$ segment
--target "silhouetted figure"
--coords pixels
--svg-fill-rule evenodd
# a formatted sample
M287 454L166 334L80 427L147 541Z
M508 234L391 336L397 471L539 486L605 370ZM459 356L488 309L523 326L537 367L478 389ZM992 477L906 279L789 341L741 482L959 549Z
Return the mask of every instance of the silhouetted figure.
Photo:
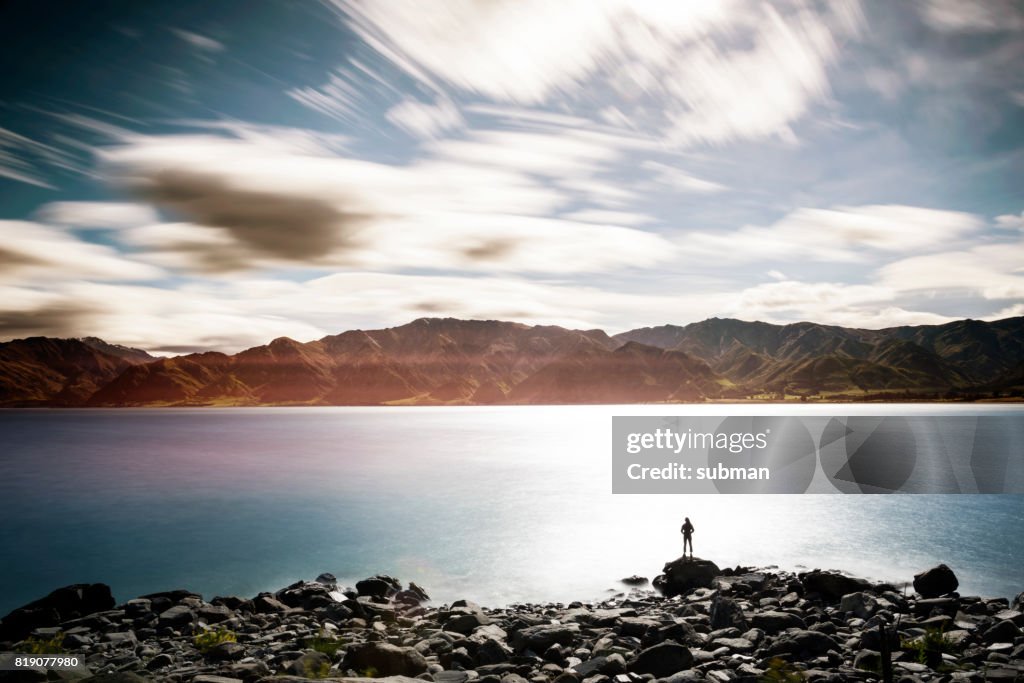
M687 545L689 546L691 559L693 556L693 552L692 535L695 529L687 516L680 530L683 535L684 551L683 557L685 558Z

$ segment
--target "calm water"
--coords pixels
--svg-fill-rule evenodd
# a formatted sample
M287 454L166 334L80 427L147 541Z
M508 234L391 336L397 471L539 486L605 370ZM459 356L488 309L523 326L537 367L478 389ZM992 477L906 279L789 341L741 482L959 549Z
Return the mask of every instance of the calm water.
M678 528L684 513L694 520L696 553L719 563L834 568L879 579L902 581L940 560L955 568L963 592L1010 597L1024 589L1024 495L846 496L611 496L610 443L611 415L725 413L905 414L964 411L963 407L889 406L635 406L607 407L242 409L66 411L0 411L0 615L63 584L99 581L111 584L118 599L181 586L203 593L251 595L329 570L348 582L380 571L419 583L441 602L464 597L483 603L596 598L631 573L652 576L681 549Z

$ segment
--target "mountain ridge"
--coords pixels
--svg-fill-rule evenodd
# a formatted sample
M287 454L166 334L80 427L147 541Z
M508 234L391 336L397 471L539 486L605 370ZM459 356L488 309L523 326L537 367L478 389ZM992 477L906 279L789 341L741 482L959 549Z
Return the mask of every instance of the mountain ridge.
M350 330L304 343L284 336L233 354L205 351L163 358L93 337L62 339L36 337L0 343L0 407L265 405L496 404L693 402L711 400L833 400L978 398L1019 396L1024 385L1024 316L989 322L965 319L941 325L903 326L872 330L804 322L782 325L717 317L690 324L639 328L611 336L599 329L580 330L495 320L420 318L399 326L374 330Z

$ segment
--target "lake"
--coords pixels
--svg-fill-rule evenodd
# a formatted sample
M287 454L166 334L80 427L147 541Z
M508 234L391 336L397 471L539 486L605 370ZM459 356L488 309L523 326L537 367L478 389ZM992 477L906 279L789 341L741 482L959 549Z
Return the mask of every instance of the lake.
M0 614L68 583L110 583L119 602L148 592L183 587L205 595L252 595L329 571L348 584L378 572L418 582L440 603L463 597L484 604L601 598L627 574L653 576L682 550L678 529L685 514L694 522L696 554L720 565L776 565L784 569L836 568L867 577L902 582L939 561L949 564L959 576L963 593L1010 597L1024 588L1024 495L611 495L610 439L612 415L781 414L1024 414L1021 406L886 405L758 405L408 408L318 408L42 410L0 410Z

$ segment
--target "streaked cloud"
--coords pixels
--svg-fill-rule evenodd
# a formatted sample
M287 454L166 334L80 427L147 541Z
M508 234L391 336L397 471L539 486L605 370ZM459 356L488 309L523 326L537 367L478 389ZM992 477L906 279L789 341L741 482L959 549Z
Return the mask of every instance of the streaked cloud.
M89 202L63 201L43 205L36 213L37 218L44 222L77 227L114 228L126 228L158 222L159 218L156 212L149 206L142 204L118 202Z
M686 235L682 241L683 252L699 258L717 254L722 260L736 262L767 261L795 262L808 258L824 262L863 262L878 258L879 253L906 253L916 250L941 248L982 228L985 221L969 213L899 205L871 205L856 207L841 206L827 209L801 208L791 212L769 226L747 226L730 233L694 233Z
M387 120L413 137L421 139L435 139L447 131L461 127L465 124L464 120L450 100L444 99L432 104L412 99L407 99L388 110L385 115Z
M202 52L215 53L225 51L226 47L223 43L208 36L199 33L175 28L170 30L176 37L190 46Z

